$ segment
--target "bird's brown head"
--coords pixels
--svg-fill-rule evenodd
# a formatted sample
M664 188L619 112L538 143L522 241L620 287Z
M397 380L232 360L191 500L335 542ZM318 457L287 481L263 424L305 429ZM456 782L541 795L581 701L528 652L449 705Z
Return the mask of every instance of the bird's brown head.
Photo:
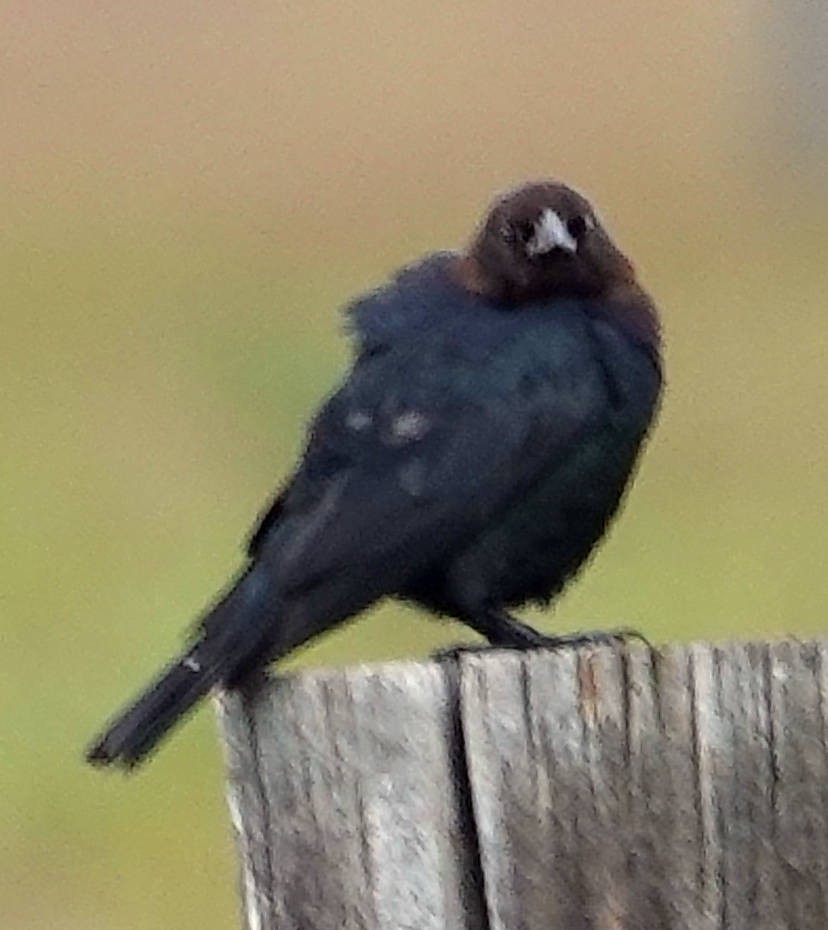
M552 297L591 297L601 295L634 282L633 268L609 237L586 198L560 182L543 181L523 185L501 196L493 203L458 266L462 282L468 289L494 300L516 303Z

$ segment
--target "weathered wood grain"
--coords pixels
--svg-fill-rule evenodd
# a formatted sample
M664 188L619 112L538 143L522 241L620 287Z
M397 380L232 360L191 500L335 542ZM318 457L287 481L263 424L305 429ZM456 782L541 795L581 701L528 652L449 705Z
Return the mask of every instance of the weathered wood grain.
M401 663L383 668L363 668L271 681L252 696L224 695L221 702L229 769L228 798L242 861L242 887L248 930L374 930L437 930L481 926L479 892L468 881L467 827L462 823L464 802L457 794L458 781L450 749L456 742L450 683L440 666Z
M692 645L653 651L639 645L527 653L485 652L437 663L398 663L270 680L248 695L228 694L220 700L229 767L229 798L239 845L248 930L429 930L439 928L463 930L825 930L828 926L828 665L825 644L784 641L770 644Z

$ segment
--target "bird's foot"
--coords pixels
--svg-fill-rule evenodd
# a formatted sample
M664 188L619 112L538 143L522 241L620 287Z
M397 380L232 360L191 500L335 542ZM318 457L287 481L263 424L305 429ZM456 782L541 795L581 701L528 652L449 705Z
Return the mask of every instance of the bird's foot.
M515 650L519 651L576 649L587 646L622 645L631 640L637 640L647 646L651 645L645 636L637 630L629 628L622 628L606 631L600 630L577 632L558 635L548 635L542 634L528 627L523 627L520 631L520 635L508 642L468 644L457 644L439 649L430 654L434 661L456 661L464 655L472 655L499 650Z
M616 646L624 644L631 640L636 640L649 647L650 643L643 634L633 628L620 628L612 630L581 631L559 635L548 635L538 634L538 641L535 648L555 650L569 648L577 648L594 645L611 645Z
M461 643L437 649L430 654L431 659L438 662L443 661L456 661L465 655L471 655L483 653L506 648L515 648L497 645L493 645L488 643L466 644Z

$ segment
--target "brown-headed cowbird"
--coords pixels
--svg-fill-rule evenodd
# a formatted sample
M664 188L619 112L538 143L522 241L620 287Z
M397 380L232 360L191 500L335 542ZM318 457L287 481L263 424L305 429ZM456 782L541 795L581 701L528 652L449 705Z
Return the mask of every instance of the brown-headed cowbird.
M658 404L661 386L659 326L653 302L636 282L632 266L610 239L587 200L565 185L549 181L524 185L496 199L465 252L432 254L347 309L356 352L352 370L312 421L303 459L253 531L243 572L198 625L191 644L88 749L89 762L130 767L144 758L165 734L211 687L235 687L257 670L388 595L404 599L464 622L495 645L522 648L564 641L542 636L507 613L508 607L551 599L586 559L618 507Z

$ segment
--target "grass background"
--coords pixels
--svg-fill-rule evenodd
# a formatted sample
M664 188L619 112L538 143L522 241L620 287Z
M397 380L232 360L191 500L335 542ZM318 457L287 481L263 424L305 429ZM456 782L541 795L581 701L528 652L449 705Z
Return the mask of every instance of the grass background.
M825 626L828 292L826 174L813 115L797 111L800 89L789 75L797 44L772 3L592 2L376 3L145 3L140 6L1 1L0 116L0 498L0 662L0 918L4 927L125 930L235 926L234 862L213 721L204 711L137 778L105 777L81 766L81 748L96 728L179 644L182 630L239 563L241 539L301 446L304 420L337 379L349 357L335 308L406 260L463 242L493 191L529 176L561 176L589 193L663 308L669 384L662 415L624 514L586 573L538 623L550 630L634 625L656 640L818 634ZM406 609L386 605L299 656L302 665L419 655L467 634Z

